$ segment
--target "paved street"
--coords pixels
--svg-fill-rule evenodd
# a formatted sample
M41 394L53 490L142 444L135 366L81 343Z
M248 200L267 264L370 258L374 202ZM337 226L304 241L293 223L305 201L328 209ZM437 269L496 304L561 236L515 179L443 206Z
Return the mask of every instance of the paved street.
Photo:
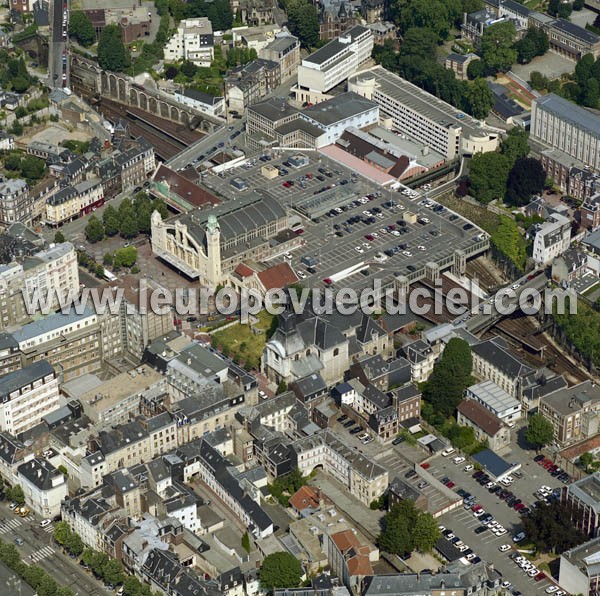
M42 529L39 525L40 520L31 515L24 518L19 517L9 510L7 502L1 502L0 507L0 538L5 541L12 542L18 537L24 541L23 546L16 546L25 563L38 565L53 576L60 584L71 587L77 596L97 596L113 593L100 582L94 579L92 575L82 568L77 561L64 554L60 548L54 543L52 535L54 524Z
M51 0L49 7L50 35L48 62L48 85L51 87L63 87L63 74L68 75L68 60L63 61L63 54L66 50L67 44L67 38L63 34L63 26L66 31L67 23L63 24L64 16L68 11L68 0ZM66 60L66 53L64 55Z

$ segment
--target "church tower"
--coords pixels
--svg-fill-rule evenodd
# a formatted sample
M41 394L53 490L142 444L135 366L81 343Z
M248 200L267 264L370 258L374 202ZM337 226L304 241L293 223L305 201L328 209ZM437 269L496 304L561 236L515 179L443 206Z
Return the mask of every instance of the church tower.
M206 233L207 259L207 268L206 281L209 286L215 288L222 283L222 270L221 261L220 238L220 230L216 216L211 214L208 218Z

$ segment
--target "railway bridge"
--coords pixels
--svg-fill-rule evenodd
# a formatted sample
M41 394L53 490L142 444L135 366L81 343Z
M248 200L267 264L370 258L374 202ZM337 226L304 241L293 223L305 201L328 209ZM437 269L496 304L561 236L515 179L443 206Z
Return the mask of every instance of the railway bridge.
M106 97L123 105L133 107L158 117L177 123L190 130L198 130L209 134L224 124L224 120L199 111L191 107L181 104L168 94L159 90L150 90L134 82L132 78L122 73L118 73L102 70L96 62L76 54L71 54L71 86L81 95L91 100L101 101L102 97Z

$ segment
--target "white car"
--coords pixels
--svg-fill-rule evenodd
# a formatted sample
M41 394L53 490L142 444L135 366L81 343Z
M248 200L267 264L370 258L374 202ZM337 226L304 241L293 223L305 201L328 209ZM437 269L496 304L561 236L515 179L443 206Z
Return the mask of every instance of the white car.
M392 229L391 234L397 237L401 235L399 231L397 230L393 230Z
M475 467L471 464L469 464L464 467L464 472L469 472L473 470L474 468Z
M457 465L465 462L466 460L466 458L462 456L458 456L454 458L453 459L453 463Z
M520 288L520 284L518 283L516 283L511 286L512 291L513 290L518 290L516 289Z
M539 571L536 567L532 567L527 573L530 577L535 577L539 572Z
M449 447L442 451L441 455L444 457L446 457L450 455L455 451L453 447Z
M560 589L556 586L552 585L547 588L546 589L545 591L547 594L551 594L558 591Z
M512 583L506 580L502 582L502 587L506 589L509 589L512 585Z
M455 537L456 536L452 533L451 533L447 535L446 536L446 540L450 541L454 539Z
M464 552L470 548L465 544L462 544L462 545L458 547L458 549L461 553Z
M412 257L413 256L411 252L407 250L406 250L402 252L403 255L408 257Z
M426 247L422 245L418 245L420 246L417 246L417 249L421 251L425 251L426 249Z
M44 528L52 523L52 520L47 518L45 519L43 519L40 523L40 527Z
M466 559L469 561L470 561L476 557L475 553L470 553L466 555Z
M442 533L446 530L446 527L442 525L438 525L438 530L439 530L441 534Z
M499 549L500 552L506 552L511 549L511 546L508 544L504 544L500 546Z
M308 275L304 272L299 270L299 271L296 272L297 276L301 279L305 279L307 276Z
M362 254L363 252L364 254L364 249L362 247L358 246L356 248L355 246L355 251L357 251L357 252Z
M485 488L489 490L491 488L497 485L496 484L496 483L492 481L489 481L485 486Z
M494 532L496 535L497 536L501 536L506 534L507 532L507 530L503 527L499 526L501 527L495 529Z

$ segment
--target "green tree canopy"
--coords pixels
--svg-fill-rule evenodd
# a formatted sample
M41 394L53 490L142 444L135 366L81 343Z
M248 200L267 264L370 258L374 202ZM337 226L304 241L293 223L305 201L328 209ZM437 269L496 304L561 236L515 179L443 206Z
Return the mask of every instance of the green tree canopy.
M119 230L119 225L120 223L118 211L110 204L104 209L102 217L106 235L110 237L116 235Z
M528 425L525 436L528 442L537 449L542 447L551 443L554 437L554 431L553 426L550 421L538 414L535 414L530 417L528 421Z
M86 238L89 242L94 243L100 241L104 238L104 228L101 222L96 216L92 215L89 220L84 230Z
M65 238L63 233L60 230L56 232L54 236L54 242L58 244L63 243L65 242Z
M440 531L437 522L430 513L421 513L418 517L414 526L413 533L414 546L418 550L423 553L432 551L435 544L440 537Z
M515 47L517 54L517 61L522 64L528 63L537 56L541 56L547 52L549 48L549 40L547 35L543 29L535 27L530 27L523 38L516 42Z
M546 179L546 173L540 161L534 158L520 157L516 161L508 175L506 198L512 205L519 206L527 204L530 200L532 195L541 193L543 191Z
M514 42L516 35L516 30L513 21L507 21L493 24L483 30L481 45L481 51L482 57L488 69L493 72L507 72L517 60L517 51L514 47Z
M114 255L113 263L116 268L127 267L132 267L136 263L137 257L137 250L134 246L130 246L125 248L121 248L116 251Z
M303 573L301 564L294 556L287 552L277 552L268 555L264 560L260 569L259 575L261 587L269 591L275 588L292 588L300 586Z
M464 96L465 108L472 116L478 119L484 119L488 114L494 103L493 94L484 78L479 78L471 83L467 84Z
M523 517L523 524L528 540L534 544L537 550L543 553L553 553L558 554L568 550L574 546L582 543L587 539L575 526L572 521L573 517L570 507L564 503L554 502L549 506L534 509L530 516Z
M87 47L93 44L96 39L95 29L91 21L85 12L78 10L71 13L69 20L69 24L68 31L70 36L75 37L82 46Z
M98 62L102 69L113 71L121 72L130 66L131 62L129 53L122 41L122 35L120 27L114 24L105 26L99 39L98 46Z
M296 36L304 47L314 47L319 40L319 20L316 7L306 0L289 0L286 3L286 9L288 17L288 27L291 33Z

